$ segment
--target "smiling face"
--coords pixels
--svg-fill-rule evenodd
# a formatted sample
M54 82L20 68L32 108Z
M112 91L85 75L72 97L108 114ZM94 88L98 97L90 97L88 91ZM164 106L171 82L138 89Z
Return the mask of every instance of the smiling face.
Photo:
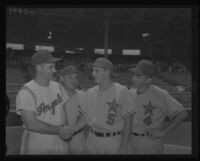
M94 65L92 75L94 78L95 83L99 84L100 83L104 81L109 75L109 70L106 70L102 68L98 67L95 67Z
M78 83L77 80L77 74L70 74L72 75L67 75L61 76L61 81L63 82L64 86L71 90L77 89L76 88Z
M53 80L54 78L53 79L54 74L56 71L55 67L55 63L43 63L39 65L36 66L38 67L36 67L39 74L41 76L47 80Z

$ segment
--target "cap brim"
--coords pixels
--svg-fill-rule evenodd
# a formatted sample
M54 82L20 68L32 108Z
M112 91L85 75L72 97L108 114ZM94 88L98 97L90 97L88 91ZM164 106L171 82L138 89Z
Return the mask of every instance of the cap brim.
M131 68L130 71L134 73L143 75L144 73L142 71L135 67L136 68Z
M53 63L58 61L62 59L60 58L53 58L46 63Z
M97 67L105 69L103 67L97 64L91 64L90 67Z

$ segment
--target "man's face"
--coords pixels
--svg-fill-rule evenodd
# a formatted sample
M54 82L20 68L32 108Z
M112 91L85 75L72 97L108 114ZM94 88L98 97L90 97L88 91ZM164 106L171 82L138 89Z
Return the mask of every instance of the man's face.
M78 83L77 82L77 74L73 74L69 75L65 75L61 77L64 79L62 79L65 86L70 89L72 90L76 89Z
M133 85L135 88L140 88L144 86L145 84L146 86L147 80L148 78L144 75L143 74L133 73L132 79Z
M42 63L40 66L39 64L40 68L39 66L39 71L42 76L48 80L53 80L53 78L54 80L53 75L56 71L55 67L55 63Z
M98 67L93 67L93 70L92 75L94 78L95 83L97 83L97 84L102 82L105 78L108 72L108 71L102 68Z

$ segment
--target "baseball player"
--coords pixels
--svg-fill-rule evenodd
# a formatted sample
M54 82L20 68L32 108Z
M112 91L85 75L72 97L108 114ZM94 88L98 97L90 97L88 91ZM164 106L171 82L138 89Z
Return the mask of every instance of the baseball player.
M76 124L80 115L80 108L82 105L83 100L84 98L85 92L81 90L76 89L77 85L78 85L77 80L77 76L78 72L76 68L73 66L71 65L66 67L60 71L61 91L63 96L64 102L64 109L67 117L66 122L67 125L72 126ZM70 141L70 154L84 154L84 144L86 136L83 130L81 130L74 134L71 140Z
M62 96L58 82L52 81L53 77L53 73L56 72L55 67L55 62L59 60L59 58L53 58L50 52L41 50L32 55L31 62L35 66L36 74L36 78L24 84L18 93L16 97L16 113L21 116L23 122L23 126L25 129L22 138L21 145L20 154L25 155L52 155L67 154L69 149L69 144L61 139L68 139L72 134L67 135L67 129L64 125L65 116L63 110ZM63 138L63 134L63 130L65 131L65 135Z
M180 124L187 116L186 112L182 105L170 95L167 91L156 86L151 84L155 70L154 65L150 61L146 60L142 60L138 62L135 68L131 69L133 75L132 79L134 88L130 89L132 96L133 101L134 99L136 109L136 113L133 118L132 127L132 133L129 146L129 154L163 154L164 146L163 141L163 137L174 128ZM166 116L171 120L169 123L164 122Z
M131 116L135 111L133 102L132 102L130 93L126 87L122 85L111 80L111 75L113 71L113 65L108 59L104 58L97 58L92 66L93 66L93 70L92 74L94 78L97 85L87 91L85 96L81 110L83 116L81 121L76 126L72 127L72 131L76 131L82 127L87 123L90 127L90 129L86 140L85 147L85 154L125 154L129 151L127 149L131 131Z

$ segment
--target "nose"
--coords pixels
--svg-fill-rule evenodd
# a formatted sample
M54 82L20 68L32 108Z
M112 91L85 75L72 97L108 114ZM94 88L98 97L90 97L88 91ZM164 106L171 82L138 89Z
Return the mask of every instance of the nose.
M93 69L92 74L93 77L95 75L95 71Z

